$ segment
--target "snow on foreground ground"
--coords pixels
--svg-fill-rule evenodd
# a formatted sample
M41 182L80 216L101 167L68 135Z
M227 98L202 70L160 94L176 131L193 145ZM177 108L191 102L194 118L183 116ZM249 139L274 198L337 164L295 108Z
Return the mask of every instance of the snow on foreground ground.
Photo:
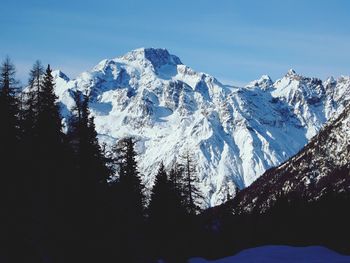
M317 246L303 247L277 246L264 246L262 247L254 248L245 250L241 252L234 256L212 261L196 258L189 260L189 263L206 263L208 262L215 263L278 263L282 262L285 263L350 263L350 256L341 255L333 251L326 248Z

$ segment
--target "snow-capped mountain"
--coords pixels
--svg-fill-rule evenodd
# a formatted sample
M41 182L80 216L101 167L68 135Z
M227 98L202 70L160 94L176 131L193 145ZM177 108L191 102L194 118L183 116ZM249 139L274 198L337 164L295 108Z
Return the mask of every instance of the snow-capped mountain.
M249 187L245 189L236 196L234 210L236 214L253 211L263 212L267 210L282 196L287 197L292 194L296 195L303 198L308 201L315 201L325 194L332 192L336 193L349 192L350 188L350 179L349 175L350 167L350 105L348 105L342 113L334 120L327 123L321 130L300 152L278 167L270 169Z
M203 206L213 206L225 201L228 194L234 195L237 188L243 189L248 186L269 168L278 165L298 152L320 129L328 119L333 118L341 112L350 97L350 77L342 77L337 80L330 78L323 82L319 79L302 77L291 70L283 77L275 82L265 75L260 79L240 88L222 84L215 78L207 74L195 71L182 63L180 59L164 49L142 48L129 52L123 56L102 61L90 71L83 73L71 81L63 72L55 71L56 92L61 103L63 116L67 116L74 105L71 91L78 90L91 94L91 107L100 141L111 145L124 136L133 136L138 139L139 167L146 187L151 188L156 170L162 160L168 169L187 149L193 153L198 165L197 170L205 200Z

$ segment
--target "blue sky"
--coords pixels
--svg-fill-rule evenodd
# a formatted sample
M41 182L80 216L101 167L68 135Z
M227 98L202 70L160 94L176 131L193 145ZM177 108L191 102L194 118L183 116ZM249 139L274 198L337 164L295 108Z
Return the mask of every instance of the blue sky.
M39 1L35 0L1 0L0 31L0 58L9 55L16 64L19 78L25 83L30 66L38 58L44 63L51 63L54 68L59 68L69 76L74 77L79 73L92 67L104 58L113 58L139 47L163 47L181 58L182 62L197 70L209 73L225 83L233 83L242 85L267 73L275 80L285 74L289 68L294 68L298 73L325 78L330 75L350 75L350 1L344 0L264 0L205 0L201 1L179 0L168 1L164 0L106 0L102 1L76 0Z

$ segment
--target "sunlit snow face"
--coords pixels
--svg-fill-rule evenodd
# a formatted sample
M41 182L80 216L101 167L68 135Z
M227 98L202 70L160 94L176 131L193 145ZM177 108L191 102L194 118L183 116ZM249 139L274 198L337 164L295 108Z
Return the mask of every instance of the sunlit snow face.
M279 164L299 151L330 117L339 113L343 109L342 103L350 98L350 81L348 77L333 82L331 89L323 88L327 85L320 80L303 77L291 70L282 78L274 82L266 75L243 88L233 87L221 84L218 80L208 74L197 72L181 63L180 59L164 49L137 49L121 57L102 61L89 72L84 72L74 80L70 80L61 72L55 72L56 91L62 106L62 114L68 117L73 106L72 91L78 89L91 95L90 107L95 119L96 128L101 142L105 142L111 146L120 138L131 135L137 137L139 142L139 169L148 188L153 184L154 172L162 160L168 169L183 151L188 149L192 150L198 164L197 173L201 181L200 187L206 198L202 206L210 206L222 203L229 195L234 196L236 188L243 188L249 185L261 175L266 169Z

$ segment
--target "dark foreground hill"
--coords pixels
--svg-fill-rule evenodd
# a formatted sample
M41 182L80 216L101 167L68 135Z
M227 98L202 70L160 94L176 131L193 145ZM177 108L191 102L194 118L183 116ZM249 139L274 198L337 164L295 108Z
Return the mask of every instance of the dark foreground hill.
M323 245L343 253L350 253L350 170L349 166L350 156L350 109L348 106L338 118L328 124L296 155L281 165L268 171L249 187L239 192L234 199L221 206L208 210L203 216L210 231L211 241L206 251L211 247L214 252L208 256L216 257L216 253L221 254L227 254L229 249L239 251L244 248L269 244L310 245Z

